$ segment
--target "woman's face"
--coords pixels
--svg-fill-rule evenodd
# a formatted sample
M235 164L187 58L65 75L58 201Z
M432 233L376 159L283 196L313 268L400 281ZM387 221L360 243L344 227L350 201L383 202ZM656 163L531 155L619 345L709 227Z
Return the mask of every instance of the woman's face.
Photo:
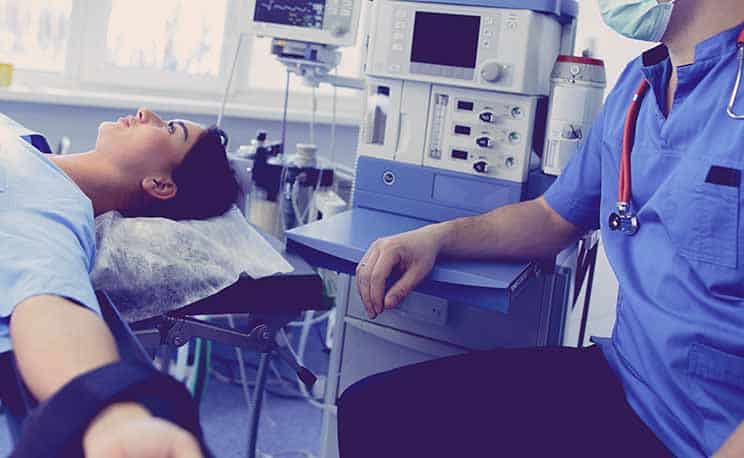
M193 122L182 120L164 121L151 111L141 107L135 115L119 118L117 122L105 122L100 125L95 151L112 155L115 164L125 172L139 175L158 174L168 174L181 163L194 144L205 131L203 127Z

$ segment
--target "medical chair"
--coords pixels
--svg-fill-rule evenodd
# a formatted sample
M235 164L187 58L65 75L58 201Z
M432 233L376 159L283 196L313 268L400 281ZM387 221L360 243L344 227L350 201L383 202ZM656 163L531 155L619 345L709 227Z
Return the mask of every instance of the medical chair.
M130 328L104 293L97 293L103 316L114 336L123 359L151 363L150 355L143 347L159 347L161 356L166 362L172 349L184 345L193 338L202 338L232 346L257 350L261 354L255 389L255 399L249 419L248 458L255 458L258 426L268 372L268 365L272 357L279 357L293 368L302 382L311 390L316 377L276 343L276 335L284 326L306 310L317 310L323 308L321 279L310 266L296 256L288 255L287 259L294 268L293 272L255 280L245 276L216 294L174 311L133 323ZM20 436L22 420L36 404L21 380L11 354L7 353L0 358L0 372L3 378L1 397L6 408L9 428L14 444ZM246 332L220 326L196 317L250 313L250 330Z
M295 372L304 385L310 390L317 378L299 363L285 348L279 346L276 341L277 332L305 311L326 309L323 299L323 285L319 276L309 265L296 255L283 253L295 270L285 274L278 274L260 279L254 279L244 276L228 287L213 295L176 310L129 324L133 332L147 348L159 348L160 361L169 361L173 350L184 345L194 338L201 338L231 346L255 350L260 353L260 357L255 388L255 397L249 419L248 457L253 458L256 454L257 435L262 402L271 358L277 357L286 362ZM248 331L242 331L212 323L203 317L218 317L239 314L249 314ZM167 371L167 364L163 364L163 369Z

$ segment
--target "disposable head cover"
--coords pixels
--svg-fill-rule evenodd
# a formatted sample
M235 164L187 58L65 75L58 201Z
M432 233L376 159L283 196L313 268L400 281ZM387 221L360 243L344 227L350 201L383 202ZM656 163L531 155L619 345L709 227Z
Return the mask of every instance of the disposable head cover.
M293 268L257 231L248 224L236 207L221 216L207 220L175 221L163 218L125 218L116 212L109 212L96 218L97 257L91 277L95 290L105 290L125 319L131 322L149 318L187 305L214 294L237 281L242 274L255 279L278 273L292 272Z
M674 1L660 3L656 0L598 0L599 9L606 24L620 34L632 39L655 42L660 41L668 27L674 5Z

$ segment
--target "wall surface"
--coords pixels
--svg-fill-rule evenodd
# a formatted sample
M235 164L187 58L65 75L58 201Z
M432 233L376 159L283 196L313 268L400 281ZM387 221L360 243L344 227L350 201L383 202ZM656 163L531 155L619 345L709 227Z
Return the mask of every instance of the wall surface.
M24 125L45 134L54 149L61 138L66 135L72 142L71 152L83 152L94 148L99 123L106 121L115 121L118 117L132 114L130 110L82 107L50 104L10 102L0 100L0 111ZM249 143L258 129L267 131L270 139L277 140L281 138L281 122L252 119L224 118L223 127L230 137L229 149L234 150L240 145ZM348 167L353 167L355 147L357 140L358 128L348 126L338 126L336 130L336 158L339 163ZM287 130L287 139L288 151L292 151L294 144L309 142L309 124L289 123ZM316 127L316 139L321 157L329 157L331 126L319 123ZM189 119L205 125L215 124L217 116L195 116L179 113L159 112L164 119Z

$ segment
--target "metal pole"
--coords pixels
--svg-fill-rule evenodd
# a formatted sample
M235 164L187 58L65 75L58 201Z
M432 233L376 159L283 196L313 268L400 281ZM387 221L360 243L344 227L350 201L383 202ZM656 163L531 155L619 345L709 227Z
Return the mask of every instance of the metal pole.
M588 323L588 319L590 306L594 276L599 245L599 242L591 249L590 258L590 265L586 288L580 328L579 336L577 344L577 348L583 348L584 344L585 335Z
M161 363L160 371L165 374L169 374L169 368L171 356L171 348L170 344L166 343L161 343L159 349L158 355Z
M257 438L260 413L262 405L262 400L268 373L267 369L270 357L270 353L261 353L257 376L256 387L254 391L255 400L253 404L253 409L250 415L249 421L248 452L247 454L248 458L256 458Z

